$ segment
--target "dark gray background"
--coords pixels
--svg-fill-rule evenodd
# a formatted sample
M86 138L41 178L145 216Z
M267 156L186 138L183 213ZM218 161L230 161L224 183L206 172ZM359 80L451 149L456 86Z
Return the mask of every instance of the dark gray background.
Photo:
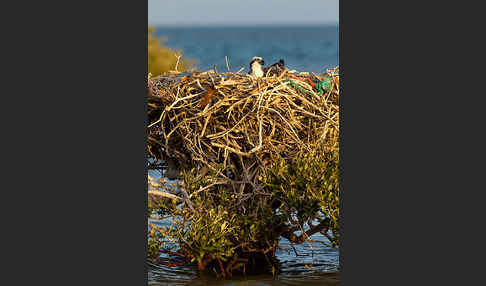
M84 1L54 4L33 2L3 9L15 18L5 26L4 55L13 61L3 63L8 73L3 85L12 89L4 94L3 108L14 113L5 118L3 138L5 171L2 204L4 226L2 230L5 262L2 279L10 279L15 284L106 285L144 285L146 281L146 191L145 146L147 47L147 3L143 1L114 2ZM469 10L457 3L428 6L422 1L341 1L340 14L341 128L341 179L343 226L345 221L341 254L341 285L482 285L470 275L483 272L480 251L485 238L475 232L482 229L483 222L473 225L473 219L481 215L482 201L468 195L482 193L484 183L470 180L483 177L483 168L474 166L465 159L480 161L472 147L484 147L484 142L474 136L483 133L480 125L474 132L472 125L482 117L481 105L470 101L482 97L480 86L472 86L474 79L482 84L482 72L468 72L482 64L469 49L484 49L477 43L465 45L481 36L468 38L466 32L473 28L476 8Z

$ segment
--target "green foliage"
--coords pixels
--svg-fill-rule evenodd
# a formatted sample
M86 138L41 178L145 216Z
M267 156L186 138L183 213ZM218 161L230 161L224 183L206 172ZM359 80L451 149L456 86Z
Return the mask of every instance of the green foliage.
M185 186L188 191L193 194L193 207L199 211L195 213L188 211L188 208L178 208L172 201L168 200L157 209L151 209L152 213L163 214L170 214L173 218L173 222L170 226L151 229L149 243L149 257L156 258L161 241L172 241L181 249L188 250L186 256L189 261L201 264L207 259L211 260L218 259L223 262L227 262L239 257L245 251L272 247L276 245L276 235L272 234L273 212L272 208L257 209L253 215L242 215L235 206L239 203L236 195L229 195L222 186L214 187L211 192L202 192L196 193L195 191L207 187L214 177L214 172L210 172L205 176L199 178L195 176L195 171L191 170L184 175ZM246 203L246 209L256 208L253 204Z
M339 150L336 139L334 145L326 147L323 143L310 151L306 151L302 150L290 164L284 158L273 164L270 170L267 182L268 186L273 190L274 196L274 202L277 202L279 213L284 221L289 225L303 224L310 221L326 222L328 230L325 234L331 242L331 246L335 247L339 246Z
M174 51L168 48L163 45L164 39L160 39L152 35L154 34L155 29L149 26L148 29L148 72L155 76L161 75L166 73L171 70L175 70L176 65L177 61L177 56L182 55L181 51ZM194 64L194 60L184 59L181 58L177 66L177 71L184 72L190 69Z
M237 196L226 191L223 185L210 186L216 177L214 171L198 178L196 170L192 170L184 173L184 185L188 193L192 194L192 206L198 212L191 212L189 206L178 207L174 201L168 200L159 208L151 211L160 215L169 215L173 217L173 223L169 226L152 229L149 242L149 255L153 258L157 257L162 241L172 242L173 250L184 250L187 261L205 265L204 261L218 259L225 264L256 250L260 252L275 248L283 229L290 229L295 226L311 228L311 221L324 222L327 226L324 234L329 238L332 247L339 248L339 193L338 176L339 150L336 137L331 144L320 144L310 151L304 149L290 160L282 158L271 164L266 177L262 178L273 195L262 204L260 199L240 201ZM212 191L197 191L206 188ZM246 209L247 213L242 213L240 209Z

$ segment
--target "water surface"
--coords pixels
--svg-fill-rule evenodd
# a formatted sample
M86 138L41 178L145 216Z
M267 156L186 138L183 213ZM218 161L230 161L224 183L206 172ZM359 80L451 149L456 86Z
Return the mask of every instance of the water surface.
M315 285L338 285L339 275L339 252L335 249L323 246L322 244L317 242L294 245L296 251L299 256L296 256L295 252L286 239L282 238L276 254L281 264L281 272L274 277L270 274L266 275L235 275L229 280L218 279L215 275L207 274L199 275L196 265L190 265L175 267L170 267L147 261L149 270L148 275L148 285L159 286L171 285L178 286L186 285L199 286L205 285L238 286L265 286L304 285L308 286ZM328 241L325 237L319 234L315 234L312 239L318 241ZM166 225L167 223L155 221L149 220L153 223L161 225Z
M266 65L272 64L283 58L290 70L295 69L299 71L318 72L324 72L326 68L332 68L338 65L339 55L339 29L337 25L330 26L305 26L283 27L183 27L176 28L156 27L155 35L167 38L166 46L183 51L183 55L196 60L198 68L204 70L212 69L215 63L219 72L226 71L225 56L228 56L230 69L233 73L241 68L245 68L243 72L249 72L249 63L252 57L257 56L263 57Z

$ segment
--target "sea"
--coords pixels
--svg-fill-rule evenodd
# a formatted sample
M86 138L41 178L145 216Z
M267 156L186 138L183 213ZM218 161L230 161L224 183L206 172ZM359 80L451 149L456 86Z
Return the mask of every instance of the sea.
M164 45L182 52L184 58L189 58L196 61L195 68L204 71L215 68L220 72L224 72L228 69L225 58L227 58L230 71L246 73L249 71L249 62L255 56L261 56L267 66L283 59L290 70L319 73L324 72L339 65L339 27L335 25L324 25L321 26L239 27L155 27L155 36L165 39ZM319 243L307 243L292 246L286 239L281 239L280 246L276 254L281 264L282 270L278 275L236 276L229 280L221 280L212 275L200 275L194 265L173 268L148 262L148 285L158 286L167 285L186 285L197 286L208 285L237 286L326 285L339 285L339 250L326 247ZM312 240L321 241L327 240L321 235L314 235ZM150 175L156 178L155 172Z
M156 27L156 36L166 39L165 45L182 52L182 58L189 58L197 61L196 68L205 71L216 67L219 72L225 72L227 69L225 57L227 57L229 67L231 72L236 72L243 68L242 72L248 72L251 59L255 56L261 56L267 66L283 59L289 69L298 71L319 73L339 65L339 27L335 25L327 25L325 26L298 26L276 27Z

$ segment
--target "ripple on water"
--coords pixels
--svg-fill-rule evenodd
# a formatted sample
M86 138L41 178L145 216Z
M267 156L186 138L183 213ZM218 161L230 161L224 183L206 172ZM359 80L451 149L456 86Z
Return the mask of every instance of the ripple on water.
M313 250L308 244L294 245L295 249L300 256L296 256L294 251L286 239L282 239L276 254L281 263L282 270L280 274L275 277L271 275L255 275L249 276L237 275L233 276L231 280L218 280L215 276L207 274L199 275L195 265L189 265L178 267L169 267L148 262L149 269L148 274L148 285L159 286L163 286L167 285L174 286L184 285L197 286L207 285L242 286L304 285L308 286L319 285L338 285L339 277L339 251L331 248L326 247L319 243L311 243ZM321 235L316 235L311 238L317 241L326 241L325 237Z

